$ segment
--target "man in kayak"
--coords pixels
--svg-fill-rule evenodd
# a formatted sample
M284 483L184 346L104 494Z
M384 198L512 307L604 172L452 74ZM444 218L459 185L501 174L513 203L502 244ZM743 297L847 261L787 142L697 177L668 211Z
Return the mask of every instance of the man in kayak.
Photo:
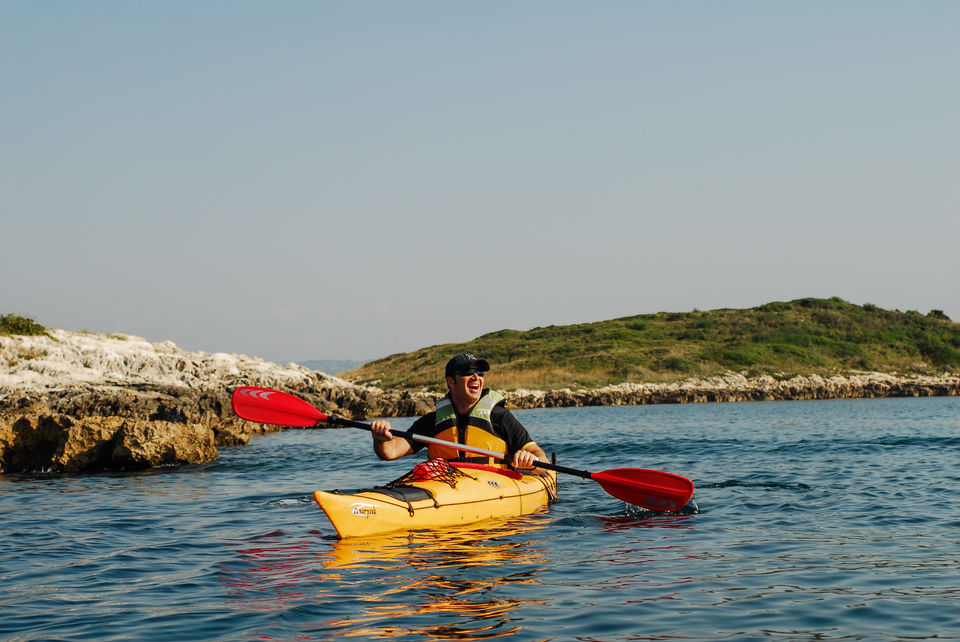
M484 375L490 369L489 362L467 353L456 354L446 365L444 374L449 393L438 401L435 410L419 418L410 428L410 432L507 454L513 467L517 469L532 469L537 460L547 461L547 455L530 437L526 429L504 406L504 396L483 387ZM376 420L371 423L374 451L381 460L393 460L419 451L427 444L417 441L412 442L403 437L392 435L390 421ZM431 444L427 447L429 459L439 458L489 462L487 457L474 457L470 453L445 446Z

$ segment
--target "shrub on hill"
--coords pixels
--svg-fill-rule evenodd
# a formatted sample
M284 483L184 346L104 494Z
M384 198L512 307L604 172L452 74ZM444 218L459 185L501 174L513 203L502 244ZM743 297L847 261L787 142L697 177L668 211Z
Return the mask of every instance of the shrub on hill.
M48 335L47 329L33 320L29 318L13 314L8 315L0 315L0 335L12 336L16 335L35 336L43 336Z

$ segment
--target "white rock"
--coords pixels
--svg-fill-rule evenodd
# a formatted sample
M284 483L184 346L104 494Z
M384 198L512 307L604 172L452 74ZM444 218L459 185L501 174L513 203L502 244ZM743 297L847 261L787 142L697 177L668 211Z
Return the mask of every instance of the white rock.
M315 372L293 363L281 365L238 354L190 352L179 349L171 341L151 342L139 337L128 335L80 333L57 329L48 331L51 336L0 336L0 388L49 388L77 384L90 384L115 382L154 384L200 389L215 379L243 374L273 378L278 381L301 381ZM348 381L325 375L330 384L354 387Z

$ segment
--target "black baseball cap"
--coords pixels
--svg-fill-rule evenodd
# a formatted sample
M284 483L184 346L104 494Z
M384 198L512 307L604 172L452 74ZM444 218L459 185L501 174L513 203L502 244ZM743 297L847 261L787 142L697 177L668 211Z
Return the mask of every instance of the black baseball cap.
M456 373L469 368L475 368L480 371L485 372L490 370L490 364L484 359L480 359L469 353L461 353L456 355L447 362L445 369L445 377L453 377Z

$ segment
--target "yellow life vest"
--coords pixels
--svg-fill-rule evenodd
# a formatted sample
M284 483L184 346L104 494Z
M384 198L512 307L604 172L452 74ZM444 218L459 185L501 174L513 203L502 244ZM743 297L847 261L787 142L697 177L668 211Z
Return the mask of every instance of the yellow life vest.
M502 394L488 389L469 412L466 428L458 429L456 412L449 394L436 402L435 429L434 437L447 441L469 445L493 451L506 453L507 443L493 433L493 427L491 417L494 408L505 399ZM439 458L462 461L478 461L494 465L506 466L503 462L487 457L477 455L446 446L431 444L427 447L429 459Z

